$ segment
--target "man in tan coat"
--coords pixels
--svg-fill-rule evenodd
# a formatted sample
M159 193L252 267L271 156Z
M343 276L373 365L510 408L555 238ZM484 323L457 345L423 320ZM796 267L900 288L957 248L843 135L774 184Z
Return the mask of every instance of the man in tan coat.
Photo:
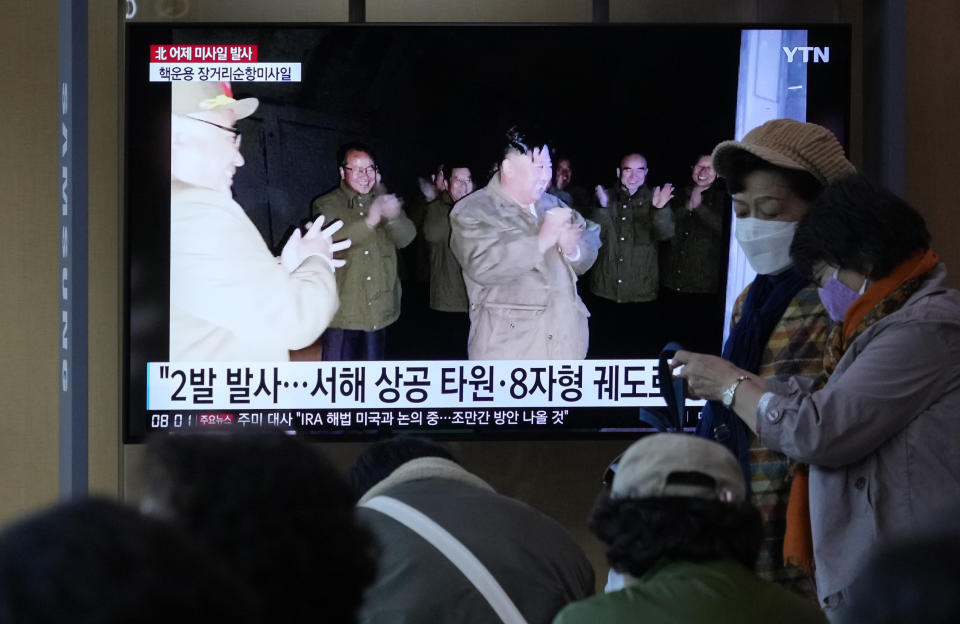
M235 101L227 83L196 82L172 84L171 163L170 361L288 361L289 351L311 345L325 329L339 306L333 269L343 263L332 258L333 252L349 246L349 240L333 244L330 237L340 226L321 231L321 219L303 234L297 229L285 245L280 258L275 258L241 206L233 200L231 191L235 170L244 164L236 122L254 112L259 102L254 97Z
M599 245L598 228L554 196L544 193L551 180L552 164L546 141L530 139L515 128L506 133L500 167L486 187L462 199L451 212L451 247L461 266L469 297L471 326L468 344L469 359L583 359L586 354L588 341L587 310L577 294L576 281L595 261Z

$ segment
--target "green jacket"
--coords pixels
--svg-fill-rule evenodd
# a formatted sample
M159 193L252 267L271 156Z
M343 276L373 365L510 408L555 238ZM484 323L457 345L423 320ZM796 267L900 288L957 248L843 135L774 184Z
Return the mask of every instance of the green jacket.
M448 192L444 191L437 199L427 205L422 231L424 238L429 245L430 265L429 279L430 283L430 307L435 310L451 312L467 312L469 303L461 268L450 247L450 215L454 202Z
M726 265L727 246L724 234L724 215L731 210L730 199L720 181L703 191L701 204L693 211L687 210L686 206L692 191L691 187L686 188L675 197L668 206L672 211L675 223L676 235L670 240L661 271L661 283L667 289L683 293L711 294L720 292L722 270Z
M339 187L313 201L313 215L324 215L326 224L338 219L345 225L336 235L337 240L348 237L352 242L352 246L337 256L346 260L346 265L336 270L335 274L341 306L329 326L334 328L371 331L383 328L396 321L400 313L401 289L397 274L397 248L406 247L416 236L415 226L403 212L393 220L382 219L376 227L370 228L365 222L369 207L380 192L376 189L365 195L359 195L342 182Z
M657 242L673 237L674 231L673 215L668 206L658 210L652 206L652 190L645 186L641 187L631 197L623 185L619 184L615 187L607 190L609 201L607 207L596 207L592 219L601 226L601 238L602 244L597 261L590 273L590 289L594 294L619 303L651 301L657 299L659 287Z
M570 604L553 619L554 624L634 624L768 624L826 624L827 620L815 604L803 599L772 583L761 579L749 569L734 560L725 559L702 562L677 562L661 565L629 584L624 589Z

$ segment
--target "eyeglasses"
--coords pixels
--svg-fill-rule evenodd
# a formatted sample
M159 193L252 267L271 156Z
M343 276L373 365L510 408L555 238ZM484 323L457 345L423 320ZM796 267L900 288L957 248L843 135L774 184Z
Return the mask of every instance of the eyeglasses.
M194 117L187 116L187 118L215 127L233 134L233 141L236 148L239 149L241 142L241 133L235 128L227 127L219 124Z
M370 166L360 168L343 166L343 169L351 172L355 174L364 174L369 177L376 175L377 170L376 166Z

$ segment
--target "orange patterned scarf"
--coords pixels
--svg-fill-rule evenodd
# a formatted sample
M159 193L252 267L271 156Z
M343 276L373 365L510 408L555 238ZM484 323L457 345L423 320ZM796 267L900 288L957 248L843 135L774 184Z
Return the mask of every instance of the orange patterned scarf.
M813 389L817 390L823 386L850 344L872 324L901 308L905 303L922 285L940 259L933 251L928 249L917 253L896 267L890 274L874 283L849 307L842 322L835 327L829 336L824 359L824 373L814 384ZM795 468L786 515L786 528L783 550L784 561L811 572L814 566L809 504L808 466L799 463Z

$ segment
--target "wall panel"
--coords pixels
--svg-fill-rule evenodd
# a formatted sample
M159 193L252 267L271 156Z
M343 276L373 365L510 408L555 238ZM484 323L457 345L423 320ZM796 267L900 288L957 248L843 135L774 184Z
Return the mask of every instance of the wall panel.
M960 4L952 0L930 0L926 2L907 2L906 41L906 197L925 217L933 237L933 247L945 262L950 272L951 286L960 287L960 211L957 207L956 190L957 173L960 169L960 123L957 106L960 101L960 55L957 51L957 34L960 30Z
M0 389L3 399L0 409L0 522L55 499L58 492L58 332L59 179L58 152L59 148L58 111L57 2L16 1L0 3L0 82L3 86L2 110L4 121L0 126L0 194L4 201L3 224L0 228L0 290L3 294L0 317Z

